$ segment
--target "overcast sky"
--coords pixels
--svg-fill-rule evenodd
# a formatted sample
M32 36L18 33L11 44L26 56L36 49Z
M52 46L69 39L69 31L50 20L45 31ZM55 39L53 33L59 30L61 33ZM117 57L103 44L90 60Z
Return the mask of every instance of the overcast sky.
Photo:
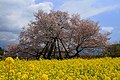
M81 18L84 19L90 19L96 21L96 22L99 21L99 25L101 26L102 32L110 32L112 33L110 37L111 37L110 43L111 42L119 41L120 39L119 34L120 36L120 0L0 0L0 45L1 47L5 47L6 44L17 43L19 42L18 39L19 34L23 26L26 26L29 22L30 21L34 19L33 13L37 12L37 10L41 9L47 12L48 12L51 10L56 10L67 11L71 14L75 14L76 13L80 14Z

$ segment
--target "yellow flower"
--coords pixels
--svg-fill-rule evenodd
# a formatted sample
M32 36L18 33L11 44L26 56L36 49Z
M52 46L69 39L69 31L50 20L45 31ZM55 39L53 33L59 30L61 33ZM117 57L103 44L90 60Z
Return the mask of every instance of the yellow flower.
M13 75L15 75L15 71L14 70L10 70L10 74Z
M18 77L22 76L21 75L21 72L19 72L15 75Z
M69 76L67 80L73 80L71 76Z
M5 59L5 63L12 64L10 63L14 63L14 61L12 57L9 57Z
M120 79L116 77L114 78L112 79L114 80L120 80Z
M30 71L33 70L34 70L34 65L32 64L31 63L28 67Z
M23 74L21 78L22 80L26 80L28 77L28 75L27 74Z
M56 79L59 80L61 79L57 76Z
M41 78L41 80L48 80L48 75L44 74L43 74Z
M14 59L17 61L19 61L19 58L17 57Z
M59 72L59 73L61 76L65 74L64 73L61 69Z
M0 80L8 80L6 79L13 80L44 80L48 80L49 77L49 80L96 80L102 78L100 79L107 80L112 80L110 79L116 80L120 80L120 71L119 73L120 58L115 58L111 59L107 58L92 59L86 60L88 59L77 59L59 60L27 60L29 61L23 60L19 60L13 59L9 57L4 61L0 61ZM15 64L12 64L13 63Z

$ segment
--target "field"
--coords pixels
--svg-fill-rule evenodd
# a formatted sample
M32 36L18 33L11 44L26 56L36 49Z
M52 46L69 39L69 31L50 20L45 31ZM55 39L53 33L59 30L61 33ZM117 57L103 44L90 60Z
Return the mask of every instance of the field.
M28 60L30 61L23 60L19 60L18 58L13 60L13 59L9 57L4 61L0 61L0 80L120 80L120 58L110 58L110 57L94 59L77 59L59 60Z

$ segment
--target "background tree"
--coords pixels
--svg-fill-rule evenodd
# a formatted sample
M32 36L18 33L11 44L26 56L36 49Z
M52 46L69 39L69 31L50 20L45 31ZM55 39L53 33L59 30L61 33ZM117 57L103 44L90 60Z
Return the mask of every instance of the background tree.
M7 46L8 50L10 53L19 51L19 45L17 44L10 44L8 45Z
M109 40L108 36L109 34L110 33L103 34L99 33L100 29L99 24L95 22L90 20L81 20L79 15L78 14L72 15L70 16L67 12L55 11L51 11L50 13L46 13L40 10L35 15L35 20L30 22L27 27L25 27L21 33L19 38L20 40L20 44L22 51L27 50L27 52L32 53L30 52L35 53L32 55L35 55L37 59L42 55L43 55L43 57L48 59L55 58L59 58L59 59L76 57L81 51L87 48L104 48L107 44L107 40ZM73 51L74 49L74 53Z
M105 52L103 52L105 56L114 57L120 57L120 42L119 42L112 44L107 47L104 51Z
M8 54L4 55L7 57L13 57L14 58L19 57L19 59L28 59L29 58L30 60L31 56L30 53L27 52L27 49L23 51L20 50L22 50L19 44L10 44L8 45L7 46L8 50Z
M4 53L4 48L3 50L0 46L0 55L3 55Z
M3 50L0 46L0 60L2 60L4 52L4 48Z
M8 44L7 47L8 51L7 49L7 54L5 54L5 57L9 57L7 56L12 57L14 58L17 57L18 53L20 49L19 45L17 44Z

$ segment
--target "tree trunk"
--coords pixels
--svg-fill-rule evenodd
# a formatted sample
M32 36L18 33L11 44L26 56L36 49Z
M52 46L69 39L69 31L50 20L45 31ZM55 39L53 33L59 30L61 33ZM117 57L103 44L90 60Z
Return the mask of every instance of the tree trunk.
M84 48L83 48L79 50L75 50L77 51L75 54L75 55L70 56L70 58L77 57L81 51L83 51Z

